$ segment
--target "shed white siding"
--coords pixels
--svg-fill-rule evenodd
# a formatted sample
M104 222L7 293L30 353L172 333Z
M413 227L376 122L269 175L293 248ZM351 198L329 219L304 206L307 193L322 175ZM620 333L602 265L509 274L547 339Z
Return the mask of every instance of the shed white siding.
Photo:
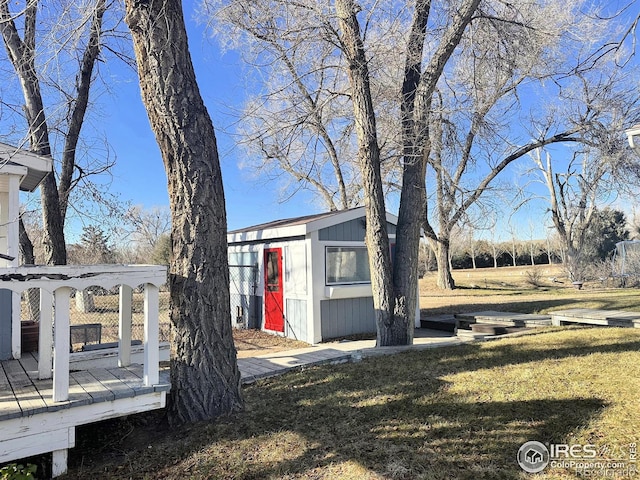
M282 248L283 289L284 331L285 336L314 344L332 338L365 333L374 333L376 329L372 295L370 283L362 279L367 271L361 268L362 255L358 251L366 246L364 242L366 224L364 207L354 209L276 221L230 232L228 236L230 259L245 261L250 258L252 262L256 259L259 266L257 297L261 299L264 293L264 277L263 258L265 249ZM350 276L350 270L338 267L350 258L350 251L337 250L341 248L351 249L355 248L353 257L359 265ZM395 243L396 217L387 213L387 228L391 243ZM329 248L334 261L341 260L332 271L332 279L327 280L327 248ZM264 319L264 305L261 301L261 318ZM416 323L420 316L417 310Z

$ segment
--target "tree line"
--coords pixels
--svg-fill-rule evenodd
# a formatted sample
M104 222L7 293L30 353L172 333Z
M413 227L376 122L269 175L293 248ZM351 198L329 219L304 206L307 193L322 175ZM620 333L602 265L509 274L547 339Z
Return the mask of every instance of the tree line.
M455 232L454 237L457 241L452 243L449 265L451 269L496 268L510 266L553 264L561 265L564 269L567 277L573 281L593 279L605 275L607 267L603 265L612 260L616 252L616 244L638 235L637 228L630 224L624 212L607 207L596 212L595 217L584 237L584 241L581 247L581 259L583 263L579 265L571 265L567 259L566 245L556 232L551 231L546 239L524 239L513 236L510 240L496 241L473 238L474 231L465 232L461 228ZM437 271L438 267L433 250L425 243L420 253L420 270L422 275L430 271ZM579 266L581 275L579 279L571 276Z

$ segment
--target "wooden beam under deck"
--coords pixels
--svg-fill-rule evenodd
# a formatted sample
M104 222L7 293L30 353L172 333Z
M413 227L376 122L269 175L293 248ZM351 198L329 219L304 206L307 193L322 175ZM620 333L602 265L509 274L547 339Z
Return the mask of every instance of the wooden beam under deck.
M38 360L29 352L18 360L9 360L0 362L0 421L46 412L50 412L92 404L139 396L156 392L167 392L170 388L169 371L160 372L160 380L158 384L150 386L144 386L143 367L137 364L124 367L100 368L71 372L69 376L69 400L61 402L53 402L53 379L38 380Z

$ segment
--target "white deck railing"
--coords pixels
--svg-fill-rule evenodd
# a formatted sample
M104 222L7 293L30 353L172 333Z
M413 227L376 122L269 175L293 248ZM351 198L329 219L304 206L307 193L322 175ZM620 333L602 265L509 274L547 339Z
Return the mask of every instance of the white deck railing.
M20 357L20 294L27 289L40 289L40 314L38 372L40 379L53 378L53 402L67 401L69 397L70 327L70 297L72 289L83 290L89 287L99 287L110 289L120 285L118 356L119 366L131 365L132 289L142 286L144 294L144 319L143 358L144 386L152 386L159 383L159 287L166 282L166 267L151 265L93 265L89 266L28 266L0 269L0 288L14 291L12 323L12 349L15 359Z

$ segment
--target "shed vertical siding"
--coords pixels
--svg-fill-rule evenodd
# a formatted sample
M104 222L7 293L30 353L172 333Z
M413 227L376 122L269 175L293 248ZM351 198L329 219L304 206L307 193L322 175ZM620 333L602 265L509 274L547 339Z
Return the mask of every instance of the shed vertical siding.
M364 217L362 217L328 227L319 230L319 241L355 241L360 242L364 241L365 235L365 228L366 226ZM395 235L396 231L396 226L387 222L387 233L390 235Z
M10 290L2 289L0 291L0 360L10 359L12 356L12 348L11 344L12 332L12 295Z
M361 297L355 298L324 300L320 301L321 307L322 341L332 338L340 337L357 334L372 333L376 331L375 317L372 297Z
M291 338L302 341L307 341L307 301L299 299L289 299L286 299L285 335L289 338Z

